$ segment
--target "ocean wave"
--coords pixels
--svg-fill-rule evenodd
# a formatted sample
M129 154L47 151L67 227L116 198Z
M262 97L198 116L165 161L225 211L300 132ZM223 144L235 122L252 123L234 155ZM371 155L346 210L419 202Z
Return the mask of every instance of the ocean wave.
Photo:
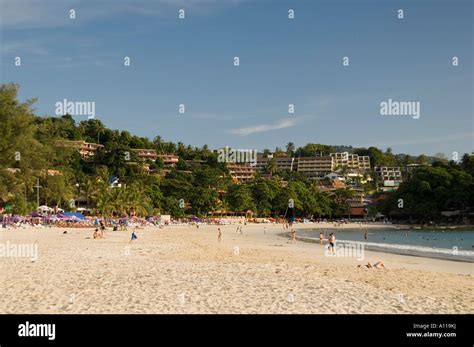
M367 242L363 242L347 240L339 240L338 243L347 243L352 244L354 243L363 244L364 246L371 247L383 248L396 250L409 251L420 252L441 254L448 255L457 256L474 257L474 252L465 250L458 250L442 248L429 247L421 246L408 245L394 244L381 243Z
M428 257L439 257L449 259L465 259L470 261L474 261L474 251L462 250L458 250L451 248L442 248L430 247L415 245L390 244L386 243L380 243L359 241L339 239L336 244L356 244L363 245L365 248L380 251L385 251L391 253L395 253L411 255L416 255ZM309 237L305 236L302 238L310 239L315 242L319 242L319 238Z

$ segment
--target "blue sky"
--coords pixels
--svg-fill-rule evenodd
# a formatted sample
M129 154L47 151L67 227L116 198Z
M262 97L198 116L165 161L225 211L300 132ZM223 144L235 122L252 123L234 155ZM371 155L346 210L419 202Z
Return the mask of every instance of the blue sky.
M394 152L417 154L470 152L474 149L473 82L473 8L471 0L348 1L284 0L103 0L95 1L75 0L0 0L1 50L0 83L13 82L21 85L21 99L38 97L37 115L54 115L55 103L65 98L71 101L95 101L96 116L109 127L152 138L158 134L165 139L198 146L207 144L212 148L225 146L256 149L284 147L289 140L300 146L308 142L362 146L391 147ZM404 116L380 116L380 103L389 99L420 102L421 119ZM182 7L186 12L185 20L178 19L178 11ZM13 66L16 55L22 58L21 68ZM178 104L186 104L186 113L178 114ZM123 66L124 56L131 57L131 67ZM397 9L404 9L404 20L397 19ZM459 66L452 67L452 56L459 56ZM233 66L233 56L240 57L240 67ZM295 114L288 114L288 104L295 104ZM288 20L289 8L295 10L295 19ZM69 19L69 9L76 10L76 19ZM350 66L342 66L343 56L349 57ZM79 115L74 118L79 121L88 117Z

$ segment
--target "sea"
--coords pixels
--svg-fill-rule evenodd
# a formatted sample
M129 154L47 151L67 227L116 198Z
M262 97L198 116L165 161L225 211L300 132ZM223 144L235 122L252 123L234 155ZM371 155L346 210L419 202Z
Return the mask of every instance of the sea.
M460 261L474 262L474 230L437 230L389 229L378 229L374 228L368 229L329 229L327 230L317 228L313 229L298 230L297 234L299 238L307 239L319 242L319 234L321 230L325 232L325 240L330 232L334 232L336 239L336 243L359 243L364 245L364 249L393 253L433 258L437 258ZM365 232L367 232L367 239L365 239Z

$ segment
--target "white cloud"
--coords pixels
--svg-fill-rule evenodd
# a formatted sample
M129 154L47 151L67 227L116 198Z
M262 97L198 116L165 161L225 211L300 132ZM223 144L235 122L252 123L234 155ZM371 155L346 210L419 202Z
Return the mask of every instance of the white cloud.
M247 127L239 128L230 130L231 133L236 134L242 136L246 136L251 134L264 132L281 129L293 127L297 121L295 117L291 119L283 119L275 123L271 124L266 124L254 125Z
M5 42L2 43L2 47L3 53L8 54L18 54L26 52L36 55L41 56L48 56L49 54L48 50L44 46L44 45L36 40L32 40L28 39L28 40L19 41Z

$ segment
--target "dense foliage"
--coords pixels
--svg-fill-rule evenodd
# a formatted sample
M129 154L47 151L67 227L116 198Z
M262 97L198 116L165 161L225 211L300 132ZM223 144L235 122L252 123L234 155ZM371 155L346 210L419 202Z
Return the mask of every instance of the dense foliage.
M322 192L317 182L309 180L295 172L280 172L274 161L270 161L266 169L269 177L257 177L252 181L242 184L234 184L225 165L217 162L217 154L205 146L198 148L164 141L159 135L152 140L122 131L108 129L100 120L91 119L77 124L71 116L53 117L39 117L34 115L32 107L35 100L17 101L18 85L8 84L0 87L0 205L10 207L12 213L24 214L36 209L37 193L39 189L39 203L71 209L71 201L81 196L85 200L84 205L93 208L98 214L111 215L136 214L140 215L169 214L177 217L191 214L202 216L214 211L252 212L258 216L278 216L287 214L289 199L293 202L292 214L305 217L324 216L340 216L349 214L349 202L355 193L349 189L340 189L329 193ZM466 154L459 163L449 162L440 156L434 163L419 170L394 193L390 194L378 208L387 215L429 219L436 218L442 210L460 209L467 212L474 205L473 196L474 157ZM298 149L290 142L284 150L279 148L274 151L277 155L300 156L327 155L331 152L345 150L370 157L372 165L401 166L412 163L428 163L434 159L423 156L415 157L403 154L394 155L390 149L384 152L377 148L353 148L349 146L331 146L319 144L308 144ZM134 152L129 150L136 148L156 149L158 153L179 155L179 161L175 169L164 171L162 160L147 163L154 173L147 173ZM83 140L104 145L92 158L86 160L73 148L57 145L64 140ZM119 177L120 187L109 184L111 177ZM185 160L201 160L201 165L188 165ZM397 206L399 199L405 200L403 210ZM372 185L365 190L375 190ZM271 152L265 148L264 155Z

